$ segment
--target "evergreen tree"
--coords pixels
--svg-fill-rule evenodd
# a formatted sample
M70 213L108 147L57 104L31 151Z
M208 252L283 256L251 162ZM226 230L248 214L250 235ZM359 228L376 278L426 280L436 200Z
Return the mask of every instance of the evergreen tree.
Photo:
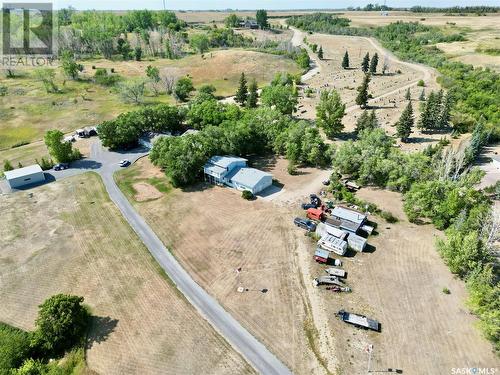
M435 121L436 119L435 114L436 110L434 109L440 104L437 102L437 98L436 94L432 91L429 95L427 101L422 103L421 115L417 125L418 128L424 130L430 130L434 128Z
M355 134L359 134L362 130L370 129L374 129L378 127L378 120L376 116L375 112L373 109L370 113L368 110L364 110L359 119L357 120L355 130Z
M442 129L448 128L450 119L451 111L453 104L453 100L452 96L450 92L448 92L444 97L442 101L441 110L437 123L437 128Z
M419 101L425 101L425 89L422 89L421 93L419 97Z
M342 67L343 69L347 69L349 66L349 57L347 49L346 51L343 58L342 63Z
M378 55L379 54L375 53L372 58L370 63L369 70L371 74L375 74L376 72L377 67L378 63Z
M323 56L323 51L322 46L320 46L317 54L319 59L322 60L324 55Z
M248 96L247 81L244 73L241 73L240 79L239 82L239 87L236 94L235 99L236 102L242 105L245 105Z
M362 108L366 108L369 97L368 91L368 87L370 80L370 74L366 74L364 78L363 83L357 88L358 94L356 98L356 104L360 106Z
M370 60L369 53L366 53L366 54L363 59L361 66L363 72L367 73L369 69Z
M258 89L257 83L255 79L253 79L250 84L249 89L249 93L247 101L247 107L250 108L255 108L257 107L258 95L257 91Z
M397 136L404 142L406 142L411 133L414 122L413 110L411 100L407 106L402 113L401 116L396 125L397 132Z
M410 88L408 88L405 95L405 99L409 101L411 101L411 93Z

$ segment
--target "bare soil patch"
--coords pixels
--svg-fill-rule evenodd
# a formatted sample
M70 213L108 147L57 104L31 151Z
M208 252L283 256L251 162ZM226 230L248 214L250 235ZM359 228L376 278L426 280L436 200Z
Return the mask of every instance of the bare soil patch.
M143 182L133 183L133 187L137 192L134 197L135 201L142 202L150 200L154 200L160 198L163 194L159 191L153 186L147 183Z
M24 192L4 196L0 196L0 301L0 320L24 329L32 329L38 305L49 296L58 293L70 293L84 296L95 316L88 344L87 359L90 369L100 374L219 374L254 373L248 364L212 328L192 307L162 273L156 263L109 199L98 176L91 173L70 178Z

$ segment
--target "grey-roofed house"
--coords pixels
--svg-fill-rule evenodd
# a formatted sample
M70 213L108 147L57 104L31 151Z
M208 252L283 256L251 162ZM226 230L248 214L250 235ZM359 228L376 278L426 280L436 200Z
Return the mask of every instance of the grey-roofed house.
M42 168L37 164L13 170L11 171L5 171L4 173L6 180L11 188L14 189L37 183L45 182L45 177Z
M247 160L243 158L232 156L213 156L204 167L205 180L210 183L223 184L234 188L238 190L248 190L255 194L257 194L268 187L272 185L272 175L257 169L247 167Z

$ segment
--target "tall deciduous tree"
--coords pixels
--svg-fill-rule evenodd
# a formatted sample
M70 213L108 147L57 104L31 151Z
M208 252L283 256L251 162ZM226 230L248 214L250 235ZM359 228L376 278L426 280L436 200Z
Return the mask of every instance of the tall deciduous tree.
M397 132L397 136L404 142L406 142L412 131L412 128L414 124L414 118L412 105L411 100L402 113L401 116L396 125Z
M266 106L270 107L274 107L283 114L287 114L291 115L296 111L296 107L298 103L297 96L295 95L291 86L266 86L262 91L261 97L262 103Z
M248 97L248 94L247 81L244 73L242 72L240 76L239 82L239 86L235 96L235 101L241 105L245 105Z
M348 68L350 63L349 59L349 55L347 49L343 57L342 63L342 67L343 69L347 69Z
M379 54L375 53L372 58L370 62L369 70L371 74L375 74L377 69L378 61L378 55Z
M192 80L188 77L183 77L178 80L177 81L174 87L173 94L174 92L174 97L179 101L186 101L188 98L191 92L194 91L194 87L192 83Z
M356 104L357 104L362 108L366 108L369 97L368 90L369 83L371 78L370 74L365 74L365 76L361 85L357 88L358 94L356 98Z
M58 294L47 299L43 304L39 306L39 312L36 321L36 328L32 336L32 345L48 357L51 355L58 355L80 343L83 338L89 323L89 313L83 305L84 298L77 296Z
M259 9L261 10L257 10L256 15L256 21L258 25L261 29L264 29L268 28L268 18L267 11L263 9Z
M253 79L250 84L249 88L249 92L247 102L247 107L249 108L253 108L257 107L258 97L258 88L257 83L255 79Z
M361 66L362 71L366 73L367 73L369 69L370 59L369 53L366 53L366 54L363 59Z
M45 133L44 140L50 155L58 162L69 162L81 158L81 153L76 149L73 150L71 142L64 142L64 134L59 130L50 130Z
M70 51L66 50L62 52L61 57L61 66L65 74L65 75L74 80L78 79L79 72L82 72L84 67L80 64L76 63L73 53Z
M336 90L322 90L320 97L320 101L316 108L317 112L316 120L318 125L319 126L324 129L326 135L330 138L332 138L342 131L344 127L342 120L345 114L345 104L341 100L340 96Z

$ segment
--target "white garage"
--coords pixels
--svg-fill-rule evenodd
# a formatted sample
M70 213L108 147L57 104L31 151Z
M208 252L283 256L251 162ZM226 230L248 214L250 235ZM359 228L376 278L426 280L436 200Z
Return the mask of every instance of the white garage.
M238 169L235 174L231 176L229 180L231 185L235 188L239 190L248 190L252 192L252 194L258 194L258 193L272 185L272 176L271 174L252 168L244 167Z
M5 171L4 174L8 183L12 189L20 188L21 187L32 184L43 182L45 181L45 177L43 171L39 165L33 165L17 169L10 171Z

